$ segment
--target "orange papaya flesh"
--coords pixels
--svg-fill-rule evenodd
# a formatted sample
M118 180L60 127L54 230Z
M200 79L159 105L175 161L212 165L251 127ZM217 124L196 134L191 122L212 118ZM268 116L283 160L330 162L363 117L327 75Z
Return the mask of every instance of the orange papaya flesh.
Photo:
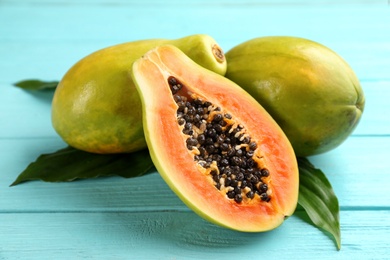
M208 221L230 229L249 232L259 232L271 230L281 225L285 218L293 213L297 204L299 179L295 154L290 143L284 133L268 113L263 109L259 103L240 87L226 78L201 67L189 59L185 54L175 47L167 45L158 47L149 52L133 64L132 76L142 101L144 134L153 161L159 173L169 186L182 200L186 205ZM205 135L206 139L213 140L215 151L210 151L203 143L199 135ZM227 155L228 149L240 150L241 156L236 156L239 162L234 162L233 158ZM231 141L224 151L216 140L221 136ZM223 122L217 130L217 137L213 136L207 128L212 129L216 121ZM203 107L203 112L196 112L202 119L195 124L193 109ZM227 159L222 164L222 158ZM192 122L190 128L188 122Z

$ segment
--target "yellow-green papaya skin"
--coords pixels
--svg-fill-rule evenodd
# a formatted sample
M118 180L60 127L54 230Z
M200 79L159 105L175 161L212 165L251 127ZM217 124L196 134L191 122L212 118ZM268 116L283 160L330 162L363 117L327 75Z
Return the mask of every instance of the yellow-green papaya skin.
M324 153L337 147L352 133L360 120L365 104L365 98L362 88L356 75L350 66L336 53L323 45L306 39L286 36L272 36L268 37L259 37L237 45L226 53L226 57L228 64L227 72L225 76L238 84L253 96L271 115L281 127L289 139L297 156L307 156Z
M161 45L170 44L179 48L198 64L223 76L226 71L226 62L223 51L212 37L202 34L197 34L174 40L162 39L154 39L123 43L99 50L83 58L70 68L59 83L54 95L52 106L52 123L54 128L64 141L71 146L84 151L103 154L112 153L124 153L136 151L146 147L142 124L142 107L139 95L132 80L128 75L133 62L151 49Z

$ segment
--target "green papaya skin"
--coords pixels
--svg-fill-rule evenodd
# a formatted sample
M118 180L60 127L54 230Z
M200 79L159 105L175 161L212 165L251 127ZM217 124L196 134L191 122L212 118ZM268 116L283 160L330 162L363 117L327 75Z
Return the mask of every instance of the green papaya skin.
M66 143L78 149L95 153L118 153L131 152L146 148L142 124L142 107L139 95L132 80L128 75L132 63L151 49L161 45L171 44L179 48L198 64L223 76L226 71L226 62L223 51L212 37L202 34L197 34L174 40L160 39L143 40L119 44L99 50L83 58L70 68L59 83L54 95L52 106L52 123L54 128Z
M282 128L291 142L297 156L307 156L324 153L337 147L351 134L359 122L364 109L365 101L363 90L356 75L350 66L336 53L323 45L306 39L286 36L272 36L255 38L236 46L226 53L226 57L228 64L227 72L225 76L238 84L248 92L266 109Z

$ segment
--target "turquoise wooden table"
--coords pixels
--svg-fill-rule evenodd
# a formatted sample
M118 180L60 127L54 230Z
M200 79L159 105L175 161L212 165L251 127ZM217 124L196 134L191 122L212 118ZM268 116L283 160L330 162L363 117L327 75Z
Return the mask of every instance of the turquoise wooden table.
M263 259L390 259L390 103L390 4L384 0L360 1L280 1L191 0L95 1L66 0L58 1L30 0L0 0L0 259ZM66 146L51 126L50 112L52 91L27 91L14 87L13 83L24 79L59 80L71 65L84 56L103 47L127 41L152 38L177 38L196 33L208 34L215 38L225 51L242 42L259 36L286 35L308 38L326 45L346 59L359 77L366 96L366 109L359 125L345 143L330 152L309 158L312 163L326 174L340 202L340 214L342 245L339 252L330 237L302 218L303 211L299 210L278 229L265 233L239 233L215 226L203 220L186 207L173 193L157 173L136 178L106 177L73 182L53 183L35 181L9 187L23 169L43 153L49 153Z

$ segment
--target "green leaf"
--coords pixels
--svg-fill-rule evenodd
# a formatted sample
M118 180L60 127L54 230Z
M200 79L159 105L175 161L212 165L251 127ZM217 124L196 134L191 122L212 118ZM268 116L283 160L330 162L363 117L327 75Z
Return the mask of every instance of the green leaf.
M33 180L41 180L49 182L59 182L72 181L78 179L94 178L101 176L109 176L118 175L127 178L140 176L146 174L153 166L148 150L142 150L137 152L124 154L113 154L105 155L89 153L75 149L71 147L67 147L53 153L40 155L35 162L31 163L18 177L10 186L13 186L26 181Z
M14 83L14 86L20 87L20 88L28 90L38 90L51 89L55 89L57 86L59 82L57 81L44 81L33 79L29 79L31 80L24 80Z
M302 206L313 223L319 228L331 234L335 241L338 251L341 247L341 237L339 215L339 205L338 200L329 181L321 170L317 169L305 158L298 158L299 171L300 177L299 196L298 203Z

